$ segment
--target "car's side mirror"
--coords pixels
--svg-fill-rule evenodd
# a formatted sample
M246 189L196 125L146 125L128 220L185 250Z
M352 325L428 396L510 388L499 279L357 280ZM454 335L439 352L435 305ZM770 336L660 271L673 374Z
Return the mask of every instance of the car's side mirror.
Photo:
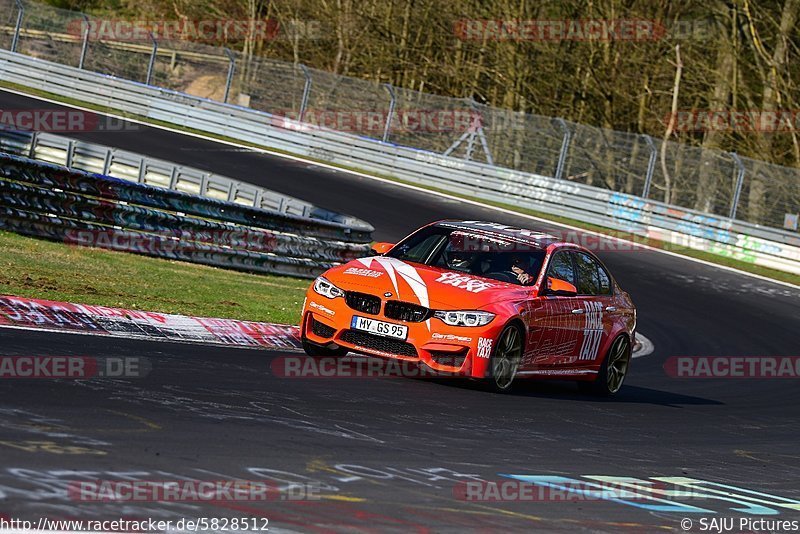
M371 252L375 255L382 255L392 249L396 244L385 242L378 242L373 244L371 248Z
M546 295L565 296L577 296L577 288L569 282L556 278L548 276L546 280Z

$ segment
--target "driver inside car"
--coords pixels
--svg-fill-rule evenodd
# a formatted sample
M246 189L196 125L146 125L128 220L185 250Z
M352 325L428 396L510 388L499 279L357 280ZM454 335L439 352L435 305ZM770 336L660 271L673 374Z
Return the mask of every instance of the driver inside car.
M463 272L471 272L474 263L477 255L475 252L468 252L461 250L445 250L443 255L446 265L451 269Z
M538 267L532 259L530 255L518 254L507 255L484 255L476 264L480 265L479 271L475 273L481 275L500 280L510 282L509 278L514 279L519 283L523 285L532 285L535 281L535 277L529 273L534 272L538 272Z
M526 257L520 254L515 254L511 256L510 265L510 270L522 286L523 285L531 285L535 283L535 277L528 273L536 271L530 263L530 256Z

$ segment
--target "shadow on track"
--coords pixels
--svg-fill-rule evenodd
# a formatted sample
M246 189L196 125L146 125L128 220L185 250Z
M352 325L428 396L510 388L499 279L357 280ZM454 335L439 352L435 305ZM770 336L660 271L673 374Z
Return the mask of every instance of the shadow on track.
M467 379L439 378L426 379L441 386L446 386L478 391L487 395L504 395L510 397L526 397L571 400L595 403L618 403L649 404L677 408L683 406L712 405L724 405L725 403L716 400L649 388L627 385L614 397L605 397L579 392L574 382L564 381L546 381L524 380L515 382L513 390L507 394L500 394L489 391L481 383Z

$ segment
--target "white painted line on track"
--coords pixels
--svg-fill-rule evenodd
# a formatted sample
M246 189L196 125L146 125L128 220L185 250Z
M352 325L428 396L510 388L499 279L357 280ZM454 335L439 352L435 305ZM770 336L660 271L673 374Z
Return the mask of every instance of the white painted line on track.
M647 338L640 333L636 331L636 342L631 356L635 359L650 355L654 352L655 348L653 343Z

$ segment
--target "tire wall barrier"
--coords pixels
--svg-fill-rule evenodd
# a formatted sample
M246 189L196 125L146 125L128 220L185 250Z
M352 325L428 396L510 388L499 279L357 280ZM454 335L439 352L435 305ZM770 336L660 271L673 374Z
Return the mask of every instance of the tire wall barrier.
M90 246L233 269L312 278L332 266L370 253L371 229L365 224L355 228L329 220L319 220L246 206L62 167L18 156L0 153L0 228L22 234L50 239L78 246Z

